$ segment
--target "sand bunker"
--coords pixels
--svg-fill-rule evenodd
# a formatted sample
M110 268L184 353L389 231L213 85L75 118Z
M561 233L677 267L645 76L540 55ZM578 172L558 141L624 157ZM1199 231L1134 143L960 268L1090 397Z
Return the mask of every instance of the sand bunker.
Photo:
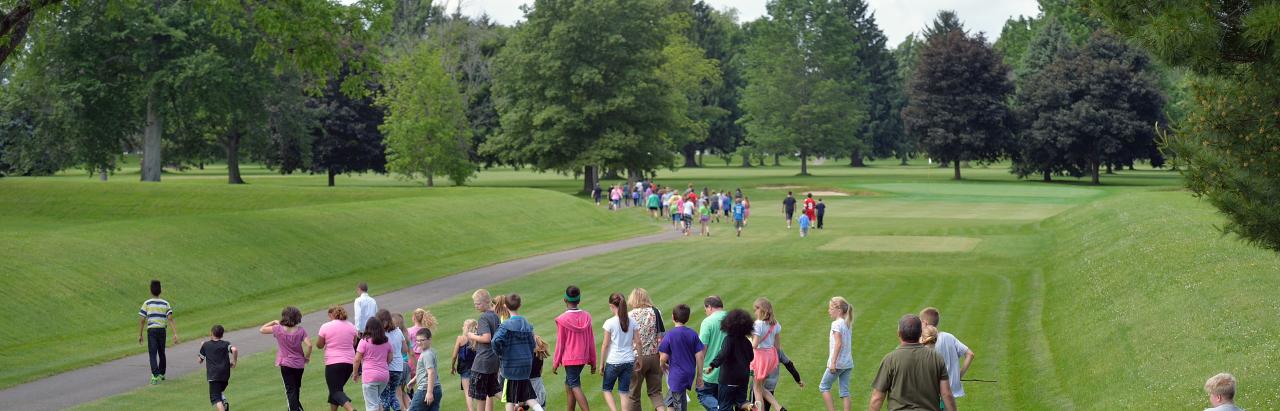
M842 192L830 191L813 191L812 194L817 197L846 197L850 195Z
M819 247L819 250L828 251L885 252L909 252L932 253L967 252L972 251L982 240L978 238L930 236L854 236L839 238Z

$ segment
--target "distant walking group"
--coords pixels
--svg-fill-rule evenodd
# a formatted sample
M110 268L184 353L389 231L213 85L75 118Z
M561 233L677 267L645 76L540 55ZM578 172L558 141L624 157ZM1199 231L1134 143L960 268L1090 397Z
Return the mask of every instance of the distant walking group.
M816 229L823 229L826 205L821 198L814 200L812 193L807 193L806 197L803 202L803 209L798 221L800 234L801 237L807 237L811 225L816 225ZM785 217L788 229L792 228L797 202L792 192L788 191L787 195L782 202Z
M672 228L686 236L693 235L695 220L699 227L697 236L711 236L711 223L721 223L722 216L726 221L733 222L736 235L740 238L750 216L750 201L742 192L740 188L733 191L712 191L705 187L699 192L691 182L685 189L655 185L652 181L643 180L635 183L634 189L629 185L616 185L609 188L609 206L612 211L625 207L647 207L654 220L666 218L669 214ZM592 196L597 205L601 204L602 189L598 186L593 191Z

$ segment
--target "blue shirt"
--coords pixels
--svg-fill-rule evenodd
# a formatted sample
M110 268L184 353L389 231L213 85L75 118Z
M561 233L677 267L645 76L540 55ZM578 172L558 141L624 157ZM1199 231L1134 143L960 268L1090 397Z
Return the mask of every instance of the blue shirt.
M807 215L803 213L799 219L799 223L801 228L808 228L810 225L810 221Z
M735 220L740 221L744 220L744 213L745 209L741 203L733 204L733 215Z

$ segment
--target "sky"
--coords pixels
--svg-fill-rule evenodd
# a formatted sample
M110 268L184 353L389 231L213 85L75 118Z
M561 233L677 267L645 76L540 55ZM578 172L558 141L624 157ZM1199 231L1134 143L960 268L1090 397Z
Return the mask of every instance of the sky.
M932 20L938 11L945 9L955 10L969 32L980 31L986 33L988 41L995 42L1006 20L1020 15L1033 16L1039 13L1036 0L867 0L879 26L885 33L890 47L895 46L911 33L917 32ZM533 0L436 0L448 2L448 9L452 10L461 1L464 14L477 15L485 13L501 24L509 25L524 18L519 6ZM765 14L766 0L704 0L718 9L732 7L739 10L739 21L753 20Z

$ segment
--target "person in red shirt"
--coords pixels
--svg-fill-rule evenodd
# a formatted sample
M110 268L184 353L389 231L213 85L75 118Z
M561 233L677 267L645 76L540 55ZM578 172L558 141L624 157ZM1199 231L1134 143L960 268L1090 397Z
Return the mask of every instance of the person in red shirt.
M816 203L813 198L812 193L807 193L807 196L803 203L803 211L809 218L810 222L816 222Z

